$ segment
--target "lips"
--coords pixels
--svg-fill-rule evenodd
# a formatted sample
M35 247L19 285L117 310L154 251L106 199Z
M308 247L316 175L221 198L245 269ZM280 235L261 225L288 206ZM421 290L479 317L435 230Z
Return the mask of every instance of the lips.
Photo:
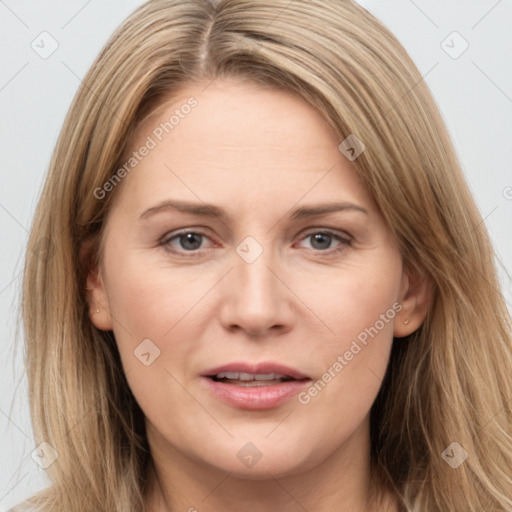
M209 390L215 397L232 406L245 409L269 409L282 404L309 384L311 378L297 370L278 363L268 362L256 363L235 362L209 369L203 372L202 376Z

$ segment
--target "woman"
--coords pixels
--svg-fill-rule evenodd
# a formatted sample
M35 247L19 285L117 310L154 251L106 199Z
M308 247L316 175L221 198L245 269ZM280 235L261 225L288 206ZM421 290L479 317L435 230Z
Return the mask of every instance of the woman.
M293 510L338 511L512 511L511 485L512 351L510 317L499 291L490 242L463 176L437 108L409 56L387 29L359 5L343 1L156 1L139 7L113 35L86 76L63 126L32 229L29 249L45 240L48 257L37 257L28 249L24 285L24 316L33 422L53 486L28 502L45 511Z

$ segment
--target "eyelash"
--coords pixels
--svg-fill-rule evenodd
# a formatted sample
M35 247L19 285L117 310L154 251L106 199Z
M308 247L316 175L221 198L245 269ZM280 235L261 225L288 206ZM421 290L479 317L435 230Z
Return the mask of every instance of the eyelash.
M200 257L200 249L188 251L184 250L177 250L170 247L170 242L188 234L193 234L208 238L207 234L201 231L191 230L186 230L176 233L171 236L166 235L159 241L159 245L164 247L168 251L174 254L181 255L187 255L184 257ZM332 255L343 251L346 247L351 245L351 239L347 236L345 237L329 229L318 229L304 235L301 239L301 241L305 240L310 237L317 234L327 235L341 242L338 246L333 249L320 250L310 249L314 252L321 253L325 255Z

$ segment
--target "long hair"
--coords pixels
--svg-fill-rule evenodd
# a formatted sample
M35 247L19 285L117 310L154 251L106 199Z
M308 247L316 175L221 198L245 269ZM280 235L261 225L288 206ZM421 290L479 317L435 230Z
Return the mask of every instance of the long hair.
M496 274L493 249L481 217L465 181L441 115L417 68L395 37L364 8L348 0L152 0L137 8L111 37L84 78L70 108L51 159L49 171L31 229L24 276L22 312L25 330L31 413L37 442L48 442L59 456L47 470L53 485L28 501L46 512L143 511L147 469L150 458L143 417L125 379L112 333L96 330L89 319L84 270L79 251L84 240L93 241L93 256L99 261L103 227L116 190L99 199L94 193L119 170L129 137L142 120L179 87L233 76L297 94L314 107L338 134L340 142L354 134L367 149L351 164L398 240L405 267L422 272L433 285L432 305L421 327L405 339L394 340L387 373L371 412L371 459L405 506L414 512L457 511L474 512L512 510L512 357L511 322Z

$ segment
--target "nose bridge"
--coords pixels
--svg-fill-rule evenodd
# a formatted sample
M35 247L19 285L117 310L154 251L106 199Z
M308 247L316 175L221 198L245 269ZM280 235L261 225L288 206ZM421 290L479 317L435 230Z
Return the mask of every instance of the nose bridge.
M283 326L289 324L291 320L291 310L286 288L276 276L279 272L280 265L275 261L274 252L268 242L265 246L253 237L247 237L236 248L234 265L225 294L224 308L222 318L227 327L236 325L252 333L257 333L278 325Z
M257 304L261 306L265 305L269 306L275 300L276 296L279 292L275 277L269 269L273 267L269 250L259 256L257 260L251 263L242 260L237 263L235 272L240 284L240 289L239 300L247 298L253 305Z

